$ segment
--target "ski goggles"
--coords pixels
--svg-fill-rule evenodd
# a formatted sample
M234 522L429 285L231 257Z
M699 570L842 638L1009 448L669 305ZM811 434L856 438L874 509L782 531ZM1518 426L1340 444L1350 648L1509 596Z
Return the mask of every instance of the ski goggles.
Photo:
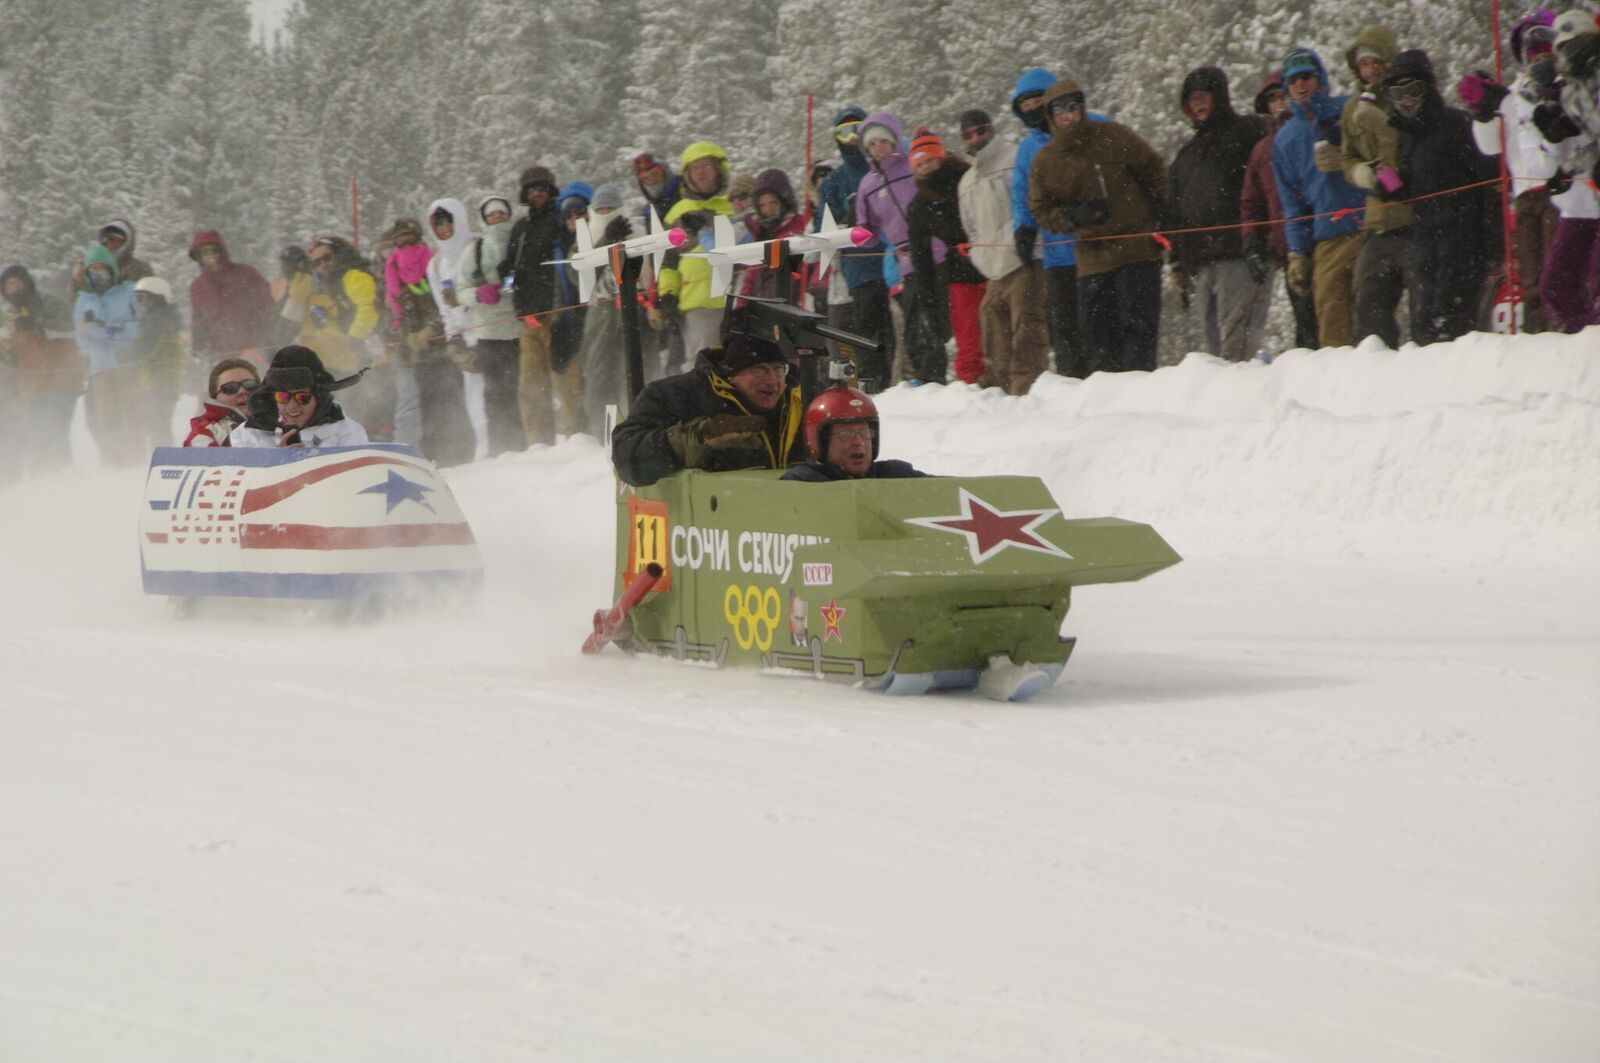
M1387 91L1390 100L1396 103L1409 102L1421 102L1426 95L1427 89L1426 82L1419 79L1389 86Z
M838 124L834 128L834 137L837 143L848 145L856 143L859 139L861 120L849 120Z
M1049 104L1048 113L1052 116L1064 113L1082 111L1084 106L1084 97L1079 93L1069 93L1055 99Z
M219 385L218 390L219 394L234 395L241 391L250 392L260 385L258 380L245 380L243 381L235 381Z
M312 403L314 399L314 392L307 390L290 391L286 390L279 390L274 393L275 400L279 405L298 404L303 405Z

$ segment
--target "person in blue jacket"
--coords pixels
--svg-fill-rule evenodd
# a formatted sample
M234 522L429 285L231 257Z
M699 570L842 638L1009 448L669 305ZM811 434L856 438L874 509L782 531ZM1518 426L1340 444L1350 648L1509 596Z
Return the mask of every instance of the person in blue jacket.
M1285 89L1290 102L1290 118L1277 134L1271 150L1272 168L1284 219L1288 258L1285 283L1299 296L1312 295L1317 318L1319 343L1324 347L1350 346L1355 341L1353 324L1355 269L1363 237L1361 226L1365 193L1344 179L1340 157L1340 117L1349 95L1330 96L1328 76L1320 56L1309 48L1295 47L1286 55L1282 66Z
M77 296L74 309L75 336L87 363L88 382L86 404L89 425L103 461L113 465L138 464L148 459L148 451L142 447L145 422L140 409L141 373L134 359L134 343L138 329L134 282L122 278L117 260L103 245L91 244L82 256L84 286Z
M842 272L849 301L829 305L829 324L885 343L883 354L862 352L858 372L862 389L872 394L890 385L895 346L888 292L882 273L883 244L875 237L868 243L837 255L834 267ZM862 149L858 129L868 113L860 106L846 106L834 116L833 137L843 162L822 183L813 232L820 228L824 210L828 210L841 226L849 227L855 218L855 193L871 166Z
M1041 231L1029 207L1029 177L1035 156L1052 138L1046 113L1041 103L1044 92L1059 79L1046 68L1032 68L1019 75L1012 95L1012 111L1028 130L1017 149L1011 181L1011 198L1015 247L1026 269L1042 269L1048 314L1047 321L1058 374L1080 378L1087 376L1078 313L1075 236L1052 231ZM1105 114L1090 110L1087 116L1093 122L1108 122Z

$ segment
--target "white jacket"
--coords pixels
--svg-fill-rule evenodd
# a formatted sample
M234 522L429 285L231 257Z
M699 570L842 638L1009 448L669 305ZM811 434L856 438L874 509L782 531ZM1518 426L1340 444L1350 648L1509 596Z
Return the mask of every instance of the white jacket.
M302 430L301 440L304 445L314 447L335 447L363 445L369 442L368 434L361 424L347 417L341 420L315 426ZM229 439L233 447L277 447L282 434L282 428L270 432L260 429L241 425L233 429Z
M517 340L525 330L515 314L513 293L501 291L499 301L491 305L479 303L477 288L482 284L501 285L499 266L505 255L512 223L508 221L485 227L483 234L472 241L461 254L455 275L456 298L469 313L469 328L478 339Z
M1505 129L1505 160L1516 195L1537 188L1554 175L1563 162L1571 162L1572 146L1568 143L1550 144L1533 123L1534 102L1527 95L1531 88L1527 75L1523 74L1511 83L1509 93L1501 103L1498 116L1490 122L1472 122L1474 140L1482 154L1493 157L1501 154L1501 131ZM1600 200L1586 181L1577 180L1567 192L1551 199L1564 218L1600 218Z
M961 178L958 188L958 203L961 221L971 243L970 260L988 280L997 280L1017 270L1022 264L1014 249L1010 186L1017 146L996 137L973 157L973 164Z

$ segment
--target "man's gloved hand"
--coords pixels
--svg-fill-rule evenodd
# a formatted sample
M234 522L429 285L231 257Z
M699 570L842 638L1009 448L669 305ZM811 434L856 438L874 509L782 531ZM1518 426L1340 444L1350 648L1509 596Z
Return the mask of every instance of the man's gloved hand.
M1559 103L1547 101L1538 105L1533 111L1532 120L1546 141L1558 143L1580 134L1581 130L1562 108Z
M695 234L712 224L713 212L706 210L687 211L676 220L676 225L681 228L687 233Z
M753 447L761 445L766 426L766 420L759 416L725 414L704 419L699 431L700 439L713 449Z
M1097 198L1075 203L1066 206L1065 211L1075 229L1086 229L1105 223L1110 217L1109 204L1105 198Z
M602 242L607 245L622 242L630 238L632 234L632 227L627 216L620 213L611 218L607 223L602 235Z
M304 445L300 435L301 431L298 427L285 429L280 438L278 445L281 447L300 447Z
M1480 70L1463 76L1457 84L1457 93L1467 110L1477 122L1486 122L1492 120L1509 91L1506 87L1495 81L1489 73Z
M766 423L762 417L735 415L720 415L713 417L698 417L666 428L667 443L686 468L701 468L715 450L730 448L757 447L761 445Z
M1286 285L1292 293L1303 298L1311 294L1313 270L1311 257L1300 253L1291 253L1288 258L1286 273Z
M251 392L248 407L248 415L244 423L246 427L272 432L276 429L278 421L278 413L273 391L263 386L258 386Z
M1014 229L1014 249L1025 265L1033 260L1033 255L1038 234L1038 230L1032 227L1022 226Z
M666 294L658 296L657 305L659 313L665 316L670 316L678 313L678 298L676 294Z
M1253 281L1257 284L1261 284L1267 281L1272 269L1272 258L1268 252L1258 247L1254 247L1246 252L1245 259L1246 266Z
M1196 286L1195 278L1181 265L1174 264L1169 274L1169 285L1178 297L1182 306L1186 310L1190 307Z
M1557 172L1544 184L1544 190L1552 196L1559 196L1570 190L1574 183L1574 175L1567 172L1563 169L1558 168Z
M1314 165L1319 172L1330 173L1341 171L1343 166L1340 146L1326 141L1318 141L1314 147Z
M486 283L475 287L475 298L480 305L493 306L499 303L501 296L499 285Z

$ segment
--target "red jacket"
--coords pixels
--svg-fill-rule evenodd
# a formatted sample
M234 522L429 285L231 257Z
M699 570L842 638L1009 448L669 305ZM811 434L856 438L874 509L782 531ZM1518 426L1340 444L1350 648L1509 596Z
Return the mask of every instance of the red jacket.
M1256 143L1248 159L1241 195L1241 221L1246 223L1270 220L1276 224L1251 226L1243 231L1246 249L1268 244L1273 255L1281 262L1287 258L1285 228L1281 223L1283 215L1272 168L1271 151L1279 126L1273 125L1265 137Z
M274 306L268 282L250 265L231 262L220 234L214 230L196 233L191 243L190 254L195 257L201 244L214 244L222 249L223 261L215 271L203 271L191 282L192 350L197 357L208 359L242 355L247 349L271 347L273 340Z
M181 444L186 447L230 446L229 437L232 428L243 422L244 418L231 408L206 401L203 414L190 419L190 431Z

